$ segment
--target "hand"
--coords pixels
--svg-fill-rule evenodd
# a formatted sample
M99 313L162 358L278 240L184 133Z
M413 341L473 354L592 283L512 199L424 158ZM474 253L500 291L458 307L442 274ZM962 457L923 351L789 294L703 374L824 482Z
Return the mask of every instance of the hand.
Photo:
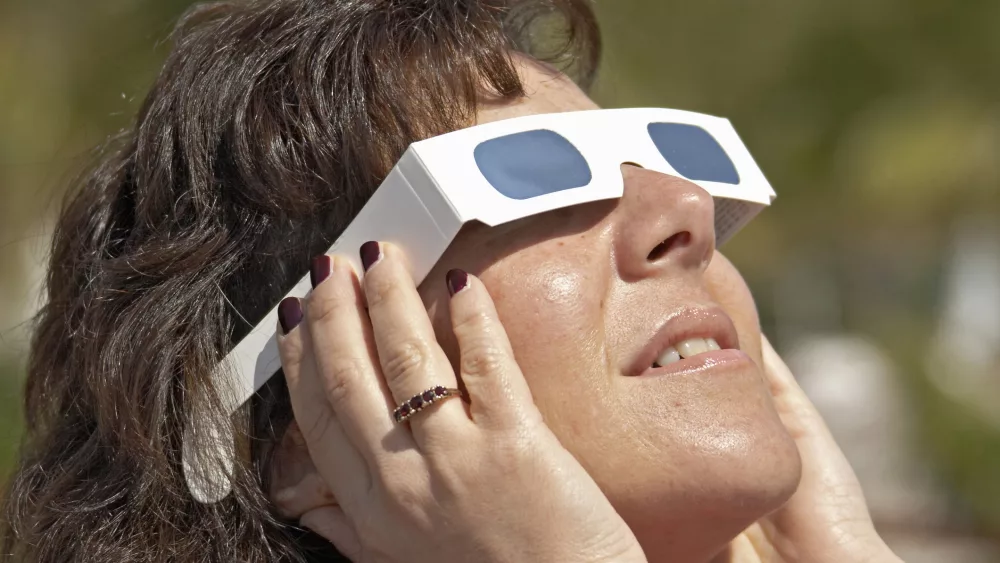
M861 487L852 469L817 411L795 380L789 369L763 336L764 369L778 413L798 447L802 461L802 477L798 490L782 508L755 524L733 543L731 551L735 562L807 562L811 563L900 562L876 532L865 502Z
M489 294L477 278L456 271L449 276L451 318L461 357L458 377L441 348L399 249L386 243L364 277L364 296L349 262L335 257L321 271L330 273L304 301L283 301L279 346L297 423L318 477L304 476L275 495L284 514L301 514L301 524L324 536L355 563L395 562L540 561L591 562L645 560L637 540L592 479L545 425L515 360ZM469 402L454 398L439 401L400 424L392 419L395 406L434 386L457 388L460 376ZM316 493L327 483L333 497Z

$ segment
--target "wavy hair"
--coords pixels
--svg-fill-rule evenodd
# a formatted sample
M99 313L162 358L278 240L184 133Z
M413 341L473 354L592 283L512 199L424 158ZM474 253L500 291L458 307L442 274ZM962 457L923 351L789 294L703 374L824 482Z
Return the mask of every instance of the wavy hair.
M27 429L17 468L5 488L0 525L0 562L251 562L341 560L327 543L277 517L266 497L270 450L292 417L286 387L279 375L231 419L233 426L242 454L233 474L233 491L222 503L198 504L187 491L180 456L184 424L196 403L216 404L211 374L220 360L306 271L310 259L333 243L410 142L470 125L482 96L511 100L524 94L511 54L518 51L567 69L582 87L590 84L601 48L595 18L587 0L264 0L200 5L187 12L174 31L172 49L133 124L112 139L67 197L54 233L46 281L46 302L36 319L24 398Z

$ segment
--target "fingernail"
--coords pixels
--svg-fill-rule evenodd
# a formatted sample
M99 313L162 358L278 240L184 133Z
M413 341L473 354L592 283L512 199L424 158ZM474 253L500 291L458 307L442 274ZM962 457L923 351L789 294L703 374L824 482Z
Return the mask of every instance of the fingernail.
M294 297L289 297L281 301L278 308L278 315L279 323L284 334L287 334L296 328L302 320L303 314L299 299Z
M464 289L468 286L468 274L464 271L460 269L453 269L446 273L446 280L450 296L453 296Z
M310 270L310 278L313 289L316 287L331 275L331 257L325 254L316 257L313 259Z
M360 255L363 267L366 272L377 262L383 257L379 243L375 241L370 241L363 244L360 248Z

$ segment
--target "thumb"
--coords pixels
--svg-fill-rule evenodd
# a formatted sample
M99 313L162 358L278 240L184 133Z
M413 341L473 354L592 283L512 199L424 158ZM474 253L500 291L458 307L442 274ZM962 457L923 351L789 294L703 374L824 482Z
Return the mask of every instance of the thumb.
M796 442L802 462L802 479L798 490L782 509L772 515L773 521L787 530L809 530L813 533L832 538L832 543L821 543L820 552L847 549L865 555L843 560L898 561L876 532L865 502L863 491L852 468L817 410L796 381L789 368L776 352L766 338L762 337L762 351L765 375L782 421Z
M799 385L791 371L775 350L767 338L761 335L762 351L764 362L764 373L770 386L772 395L782 422L795 440L803 457L803 462L822 460L824 466L831 467L854 477L854 473L819 413Z
M818 411L798 384L792 372L774 349L766 337L762 335L762 352L764 367L764 372L777 408L783 422L795 440L822 440L825 446L832 447L839 452L833 438Z
M802 459L802 480L797 498L806 497L811 504L823 499L832 505L837 505L840 511L850 513L853 518L870 521L860 485L852 468L827 427L820 414L796 381L790 370L766 338L762 336L764 369L781 420L795 441ZM830 499L837 499L842 502L830 503ZM791 504L796 504L794 497Z

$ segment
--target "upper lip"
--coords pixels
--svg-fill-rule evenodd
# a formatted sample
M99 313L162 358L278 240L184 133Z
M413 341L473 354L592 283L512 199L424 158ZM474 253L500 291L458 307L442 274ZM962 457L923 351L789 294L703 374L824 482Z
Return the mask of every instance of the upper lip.
M739 349L738 336L733 321L720 307L688 307L673 312L662 322L648 342L636 355L629 374L638 375L647 370L665 350L686 340L694 338L713 338L722 349Z

